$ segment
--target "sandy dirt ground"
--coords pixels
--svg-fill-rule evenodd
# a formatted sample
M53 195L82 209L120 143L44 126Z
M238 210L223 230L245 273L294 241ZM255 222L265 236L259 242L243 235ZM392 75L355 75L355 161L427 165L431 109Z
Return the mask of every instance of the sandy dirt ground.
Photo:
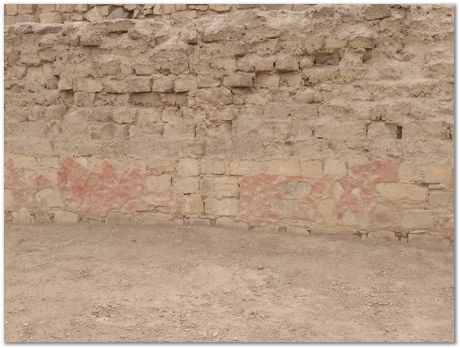
M453 248L439 243L427 246L408 243L365 240L353 237L275 234L193 226L43 225L7 225L5 229L5 339L10 342L75 341L111 342L164 341L277 341L339 342L346 341L454 341L454 297Z

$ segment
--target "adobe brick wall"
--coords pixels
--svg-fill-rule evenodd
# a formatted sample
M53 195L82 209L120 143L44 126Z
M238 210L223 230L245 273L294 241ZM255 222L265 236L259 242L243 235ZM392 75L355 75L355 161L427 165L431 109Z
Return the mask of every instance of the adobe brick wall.
M308 6L298 11L267 10L261 7L239 10L237 5L222 13L209 9L174 8L175 12L196 11L196 15L183 18L155 16L157 6L146 8L119 6L84 7L78 5L67 11L62 6L32 7L34 17L43 13L77 14L76 22L56 23L24 23L5 26L5 212L7 221L72 223L94 221L132 223L172 221L239 225L253 229L291 230L306 233L354 233L395 238L451 238L453 229L453 6L435 5ZM116 8L136 18L154 16L150 18L107 20ZM5 12L17 20L24 12L20 5ZM93 10L108 14L87 23ZM165 14L167 5L158 7Z

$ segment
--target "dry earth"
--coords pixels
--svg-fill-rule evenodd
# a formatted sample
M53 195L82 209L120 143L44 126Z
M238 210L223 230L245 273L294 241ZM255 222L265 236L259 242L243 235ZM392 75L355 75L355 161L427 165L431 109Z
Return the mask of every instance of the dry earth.
M275 234L228 230L215 227L173 226L59 225L5 225L5 338L7 342L81 341L388 341L454 341L454 294L453 253L450 247L441 244L423 245L358 239L351 237Z

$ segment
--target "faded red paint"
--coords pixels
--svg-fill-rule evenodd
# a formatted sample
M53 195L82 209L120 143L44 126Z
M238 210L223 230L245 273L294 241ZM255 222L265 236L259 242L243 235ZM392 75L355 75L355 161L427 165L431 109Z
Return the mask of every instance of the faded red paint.
M302 176L278 176L259 174L259 175L243 178L240 183L239 219L251 223L261 223L278 221L283 218L304 219L315 219L319 217L317 210L319 202L326 198L334 198L329 196L335 182L333 178L325 176L320 179L313 180ZM375 161L370 163L351 167L347 174L338 180L344 191L335 202L336 217L340 220L347 211L369 211L374 208L378 196L374 186L378 183L397 181L398 175L399 163L391 161ZM293 182L305 182L309 184L309 190L305 195L296 199L288 198L283 192L286 185ZM286 212L276 208L276 201L296 201L296 210ZM359 189L359 196L352 193L353 189Z
M91 216L103 216L113 209L124 213L128 213L137 211L154 210L159 206L170 208L171 213L179 210L180 206L179 195L170 190L151 192L146 189L145 179L150 173L141 173L138 169L127 170L121 173L117 173L113 170L113 166L108 161L104 161L101 166L100 170L92 171L70 158L66 158L62 163L58 173L58 189L62 196L68 204L82 213Z
M46 178L42 175L33 175L26 179L22 177L18 169L14 165L13 160L9 159L6 162L5 188L11 190L13 198L13 209L19 209L23 207L39 211L43 209L39 201L35 197L34 195L41 190L48 187L52 188L52 184L49 179Z
M168 211L172 213L179 212L181 205L181 195L170 190L158 191L146 191L145 179L151 173L142 173L138 170L128 170L118 174L113 170L113 166L107 161L103 162L99 170L91 170L81 165L72 158L67 158L62 161L57 173L57 183L53 183L42 175L33 175L27 179L22 178L20 172L14 165L11 159L7 160L6 165L5 188L11 190L13 201L13 209L27 208L31 211L42 211L48 207L34 195L45 188L55 189L60 195L63 202L63 209L80 213L85 216L96 217L102 217L112 210L116 210L123 213L128 213L138 211L154 210L161 207L163 212Z
M253 223L262 223L278 221L283 218L289 218L300 219L305 218L305 212L308 210L314 210L320 201L325 196L326 186L324 180L311 179L301 176L279 176L263 174L260 174L243 178L240 183L240 194L238 220ZM283 191L289 183L302 183L304 182L309 184L308 192L304 196L295 198L288 197ZM294 200L297 208L287 214L279 211L276 207L276 202L283 202L287 203Z
M346 211L371 211L375 206L378 195L375 189L375 184L386 182L394 182L398 181L398 177L399 163L392 161L375 161L368 164L353 166L344 177L338 180L344 191L336 203L336 210L337 218L341 219ZM358 197L351 192L356 189L360 189Z

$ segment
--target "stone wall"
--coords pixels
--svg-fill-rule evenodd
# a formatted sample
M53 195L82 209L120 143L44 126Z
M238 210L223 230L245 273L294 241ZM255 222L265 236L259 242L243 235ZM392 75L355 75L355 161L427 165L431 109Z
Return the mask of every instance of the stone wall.
M30 22L53 23L61 23L69 21L79 21L100 22L105 20L126 19L140 19L152 17L175 18L195 18L203 15L229 12L258 10L267 11L279 10L292 11L303 11L314 5L294 4L232 4L150 4L116 4L112 5L74 4L9 4L5 6L5 24L9 25L17 23Z
M179 5L173 10L196 11L191 18L160 17L59 23L24 23L5 26L5 212L7 221L72 223L83 222L157 223L163 221L239 225L253 229L270 229L308 233L353 233L402 239L451 238L453 229L453 6L433 5L309 6L301 11L247 9L211 14L213 7L198 9ZM77 14L76 20L88 19L91 11L110 13L122 8L132 16L145 10L129 6L86 7L78 4L65 11L63 6L32 7L48 14ZM24 12L20 5L6 13L18 19ZM159 6L165 15L168 5L149 7L150 14Z

